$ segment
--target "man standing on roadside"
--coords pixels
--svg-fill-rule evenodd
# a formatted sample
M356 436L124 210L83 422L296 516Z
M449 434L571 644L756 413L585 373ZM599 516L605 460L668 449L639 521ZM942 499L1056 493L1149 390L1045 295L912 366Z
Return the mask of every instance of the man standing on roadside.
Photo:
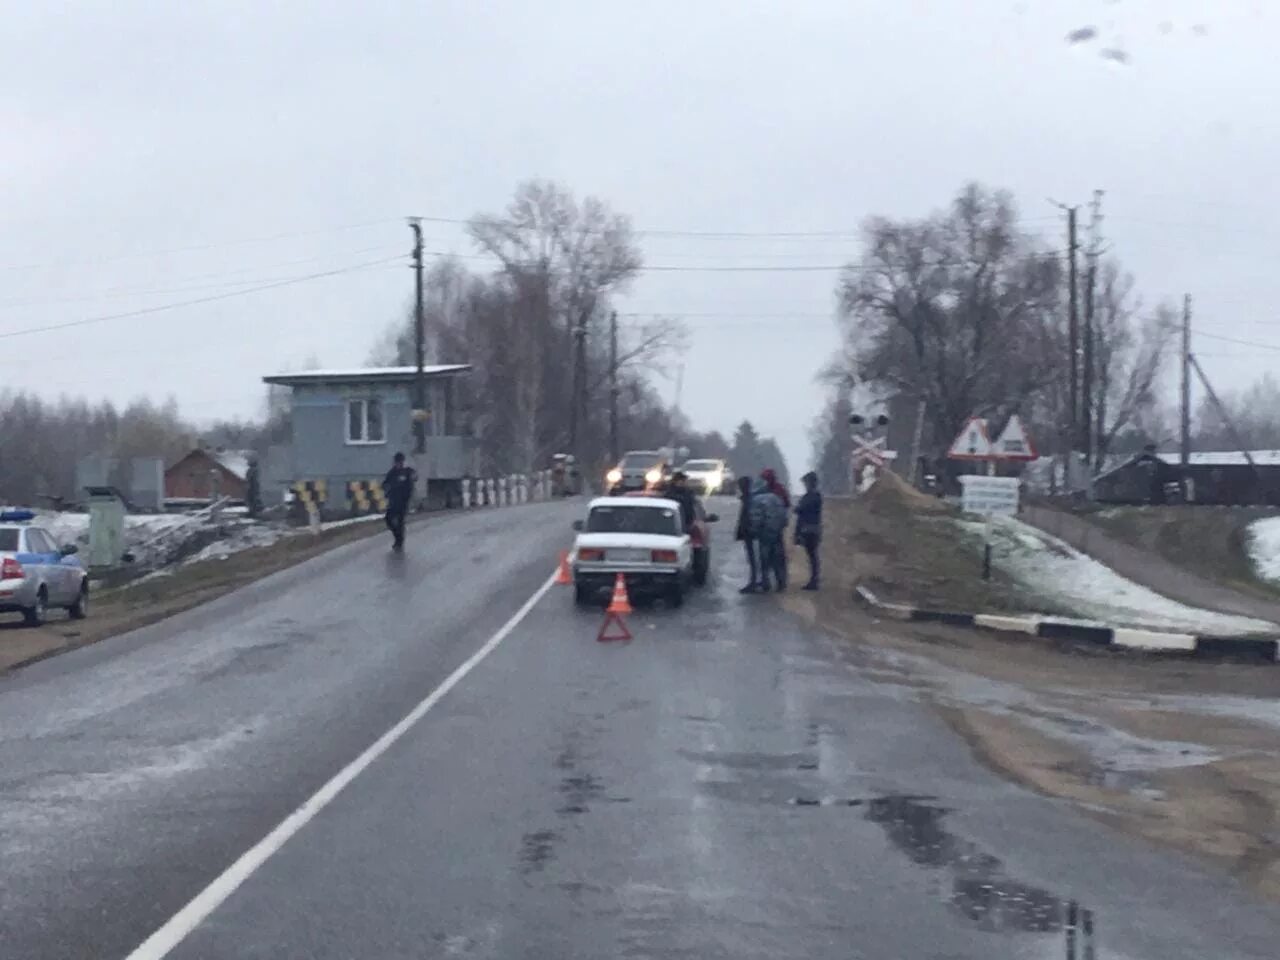
M804 548L808 558L810 573L809 581L802 589L809 591L819 590L820 563L818 550L821 539L822 511L822 496L818 489L818 478L815 472L808 472L801 478L806 488L795 509L797 520L795 539L796 543Z
M738 591L743 594L759 593L761 586L760 568L758 563L756 538L753 527L751 478L747 476L738 477L737 483L740 495L740 509L734 538L743 543L749 570L749 582Z
M771 490L763 478L756 480L751 495L751 519L752 529L758 543L760 571L760 592L769 592L771 574L773 575L775 591L781 592L785 589L787 581L785 557L784 534L788 519L788 511L781 498Z
M778 548L773 557L773 567L780 590L788 582L788 561L785 540L786 529L791 509L791 500L788 490L778 479L775 469L765 468L761 473L761 477L769 492L779 500L782 510L782 527L778 534Z
M687 483L687 475L680 471L675 471L661 491L662 495L675 501L680 505L682 526L685 531L689 531L695 521L695 495Z
M416 483L416 471L405 464L405 455L398 451L393 457L393 465L386 475L383 482L383 490L387 501L386 524L393 536L393 550L403 550L404 542L406 516Z

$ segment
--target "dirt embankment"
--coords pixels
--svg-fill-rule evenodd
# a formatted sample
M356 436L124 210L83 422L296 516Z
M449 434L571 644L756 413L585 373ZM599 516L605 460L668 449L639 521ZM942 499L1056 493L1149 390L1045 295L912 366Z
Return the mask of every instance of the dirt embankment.
M963 535L953 521L959 512L942 501L914 489L888 472L865 494L855 499L829 499L823 552L826 582L840 595L851 596L855 584L865 585L881 599L930 607L966 611L1067 613L1030 593L998 570L993 570L991 580L982 580L982 553L973 539Z

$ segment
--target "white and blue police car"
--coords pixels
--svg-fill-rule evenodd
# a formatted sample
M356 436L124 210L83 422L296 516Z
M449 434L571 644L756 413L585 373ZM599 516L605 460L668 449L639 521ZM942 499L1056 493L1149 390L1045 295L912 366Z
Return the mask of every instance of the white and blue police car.
M43 624L50 608L65 608L73 619L83 619L88 613L89 592L88 573L78 558L76 545L59 546L49 532L32 522L36 517L33 511L22 509L0 510L0 612L21 613L29 625L36 626Z

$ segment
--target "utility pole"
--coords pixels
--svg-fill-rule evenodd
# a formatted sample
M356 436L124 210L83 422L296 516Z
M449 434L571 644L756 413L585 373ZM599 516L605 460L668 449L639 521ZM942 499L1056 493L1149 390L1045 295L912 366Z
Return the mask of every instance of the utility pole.
M579 315L573 332L574 340L574 360L572 394L570 415L569 452L580 466L582 460L579 448L579 438L580 426L585 416L586 370L586 350L587 322L589 310L584 308Z
M413 256L415 277L415 310L414 315L416 372L414 382L414 394L413 399L416 452L420 457L426 453L426 423L424 417L426 407L424 292L423 287L423 242L420 218L414 217L408 221L414 236Z
M1180 454L1179 461L1184 477L1189 466L1191 447L1191 338L1191 294L1184 295L1181 347L1180 423Z
M1075 461L1079 438L1079 328L1079 310L1077 285L1077 206L1069 206L1067 210L1068 218L1069 328L1068 332L1069 346L1069 432L1066 480L1069 492L1074 490Z
M669 446L674 449L678 440L676 432L676 423L681 407L684 373L684 364L680 363L677 368L677 376L674 401L670 416L671 430L669 442Z
M618 427L619 380L618 359L618 320L616 311L612 311L610 317L610 432L609 436L610 456L610 462L616 464L620 459Z
M1083 342L1082 400L1083 444L1087 462L1086 483L1091 500L1096 440L1094 395L1095 387L1095 295L1098 261L1100 255L1101 201L1103 192L1095 189L1091 209L1087 255L1085 307Z

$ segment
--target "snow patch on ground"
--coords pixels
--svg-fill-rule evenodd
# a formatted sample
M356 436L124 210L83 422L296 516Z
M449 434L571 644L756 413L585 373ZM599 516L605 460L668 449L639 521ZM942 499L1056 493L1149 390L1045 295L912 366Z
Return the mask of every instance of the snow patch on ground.
M1248 526L1247 548L1258 577L1264 580L1280 582L1280 517L1269 517L1255 521Z
M211 560L224 560L236 553L249 549L269 546L275 543L283 537L296 534L296 532L265 524L248 523L230 530L226 536L211 543L184 560L183 563L193 563Z
M160 534L177 529L190 521L190 516L179 514L130 514L125 517L125 540L129 548L140 545ZM39 512L36 523L51 533L59 544L75 543L85 547L89 541L89 513L59 512Z
M994 517L988 522L964 520L956 521L965 532L975 538L989 537L994 564L1033 593L1057 601L1081 615L1109 625L1159 628L1199 634L1225 636L1278 631L1280 627L1265 621L1200 609L1172 600L1127 579L1110 568L1036 528L1010 517Z
M224 559L243 550L269 546L284 537L301 532L282 524L249 520L244 509L222 509L216 518L208 512L164 514L130 514L125 516L125 548L134 555L137 570L155 568L134 583L165 575L176 565ZM38 511L37 523L49 532L59 544L75 543L86 550L89 540L89 517L88 513ZM197 547L189 556L182 555Z

